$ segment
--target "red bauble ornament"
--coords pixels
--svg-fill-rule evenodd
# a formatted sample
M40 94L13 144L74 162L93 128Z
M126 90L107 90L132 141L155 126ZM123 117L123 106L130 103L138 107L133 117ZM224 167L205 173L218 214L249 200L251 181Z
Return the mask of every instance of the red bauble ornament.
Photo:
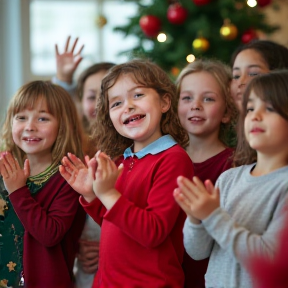
M257 5L260 7L264 7L271 4L272 0L257 0Z
M248 43L253 40L258 38L256 31L251 28L247 30L242 34L241 40L242 42L243 43L245 44Z
M169 22L173 24L180 25L184 23L188 15L188 13L186 9L178 3L177 3L170 5L167 11L167 18Z
M140 18L139 24L141 28L145 35L149 37L153 37L157 36L161 28L161 22L159 18L153 15L145 15Z
M195 5L200 6L205 5L211 2L211 0L191 0L193 1Z

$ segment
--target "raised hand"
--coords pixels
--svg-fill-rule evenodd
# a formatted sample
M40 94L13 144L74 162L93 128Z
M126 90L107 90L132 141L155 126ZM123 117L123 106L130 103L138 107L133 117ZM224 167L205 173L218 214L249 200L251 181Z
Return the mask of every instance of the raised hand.
M206 180L204 185L198 177L193 177L193 181L181 176L177 178L178 188L174 190L174 197L176 201L184 211L193 223L199 223L199 220L202 220L206 218L215 210L220 206L220 202L219 189L214 187L210 180Z
M59 80L69 83L72 83L73 79L73 75L80 62L84 59L80 55L84 47L84 45L81 46L77 53L73 54L78 41L78 38L76 38L73 44L71 49L69 51L69 45L71 37L70 35L67 39L64 52L61 54L59 53L58 46L59 45L55 44L56 59L57 73L56 75Z
M107 209L110 209L114 205L121 195L115 188L116 182L123 169L123 165L121 163L118 168L116 165L105 153L98 151L95 156L96 160L98 164L93 183L93 190L95 194L100 200Z
M59 171L62 176L68 183L72 188L84 197L86 201L90 202L95 199L95 195L93 191L92 186L97 164L95 158L89 159L88 155L85 158L86 165L78 158L74 154L68 153L68 157L63 157L62 161L62 165L59 166Z
M16 190L26 185L27 178L29 177L30 171L29 160L27 159L25 160L24 165L24 169L21 168L17 160L13 156L10 152L5 152L1 154L0 161L0 167L1 175L2 175L5 186L9 194L13 193Z

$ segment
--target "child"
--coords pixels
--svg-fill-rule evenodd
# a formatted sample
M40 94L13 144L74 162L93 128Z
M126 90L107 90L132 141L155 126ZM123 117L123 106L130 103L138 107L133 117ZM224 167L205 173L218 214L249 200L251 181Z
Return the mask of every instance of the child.
M183 177L177 178L179 188L174 191L175 199L188 215L184 228L184 245L188 254L194 259L202 259L210 256L208 268L205 278L206 287L239 287L248 288L253 286L251 278L247 271L246 262L252 253L261 254L266 257L273 257L277 244L277 235L282 226L285 215L283 208L287 202L288 182L287 178L288 168L288 110L288 84L287 79L288 71L260 75L251 81L244 94L243 107L246 111L240 122L244 128L239 136L235 157L238 167L230 169L219 176L215 188L209 179L203 183L197 177L193 177L193 182Z
M234 98L239 109L241 109L242 105L242 100L244 91L246 86L252 78L259 74L267 73L270 71L278 69L288 68L288 50L286 47L271 41L265 40L256 40L244 45L239 47L232 55L231 63L231 67L233 67L233 78L231 84L231 91L233 98Z
M77 194L61 176L58 170L60 160L69 151L73 151L82 159L82 130L77 115L76 108L69 94L62 88L47 82L35 81L22 86L11 100L1 136L2 141L1 145L7 152L2 153L0 164L1 173L6 191L2 191L0 200L4 205L2 212L1 239L2 245L1 250L0 283L5 283L9 287L23 286L23 282L20 278L24 276L25 287L48 287L73 287L72 278L72 270L79 239L85 220L85 213L79 203Z
M88 136L91 136L91 128L96 116L96 106L97 100L100 96L101 88L101 81L109 69L115 65L115 64L108 62L102 62L94 64L83 71L78 78L77 87L73 81L73 76L77 67L82 59L80 55L84 46L81 46L79 50L75 53L75 51L78 41L78 37L75 40L70 50L69 46L71 38L70 35L67 39L64 52L60 54L58 49L58 45L55 46L56 54L56 60L57 72L56 77L53 77L53 82L58 84L67 90L75 98L75 103L80 103L80 113L82 116L82 122L84 129ZM85 226L81 236L79 252L75 266L76 270L75 275L76 288L91 288L93 281L95 272L97 271L99 254L100 226L89 216L87 216ZM94 155L97 150L95 148L93 143L89 143L87 149L85 149L90 156Z
M178 110L178 114L182 125L189 134L189 144L186 150L192 161L194 166L194 174L204 181L209 178L214 185L220 174L231 167L231 160L234 149L228 147L228 135L236 123L237 115L237 109L231 96L229 88L231 80L231 69L219 61L213 60L197 60L192 63L188 64L180 73L177 80L177 90L179 95ZM185 287L204 287L204 275L206 271L208 263L208 259L196 262L186 252L184 255L183 267L185 275Z
M182 232L185 215L173 198L173 189L177 187L176 178L183 173L190 179L193 174L193 167L190 158L181 146L187 145L188 139L186 132L181 126L177 114L177 105L176 88L165 72L155 64L144 60L133 60L124 64L113 66L102 82L102 92L97 112L95 136L96 148L101 149L89 163L88 170L74 155L68 155L74 165L65 157L60 168L61 174L75 190L82 194L80 200L87 213L97 222L101 224L100 256L99 267L93 287L183 287L185 277L181 266L184 250ZM118 168L112 160L122 154L116 161Z

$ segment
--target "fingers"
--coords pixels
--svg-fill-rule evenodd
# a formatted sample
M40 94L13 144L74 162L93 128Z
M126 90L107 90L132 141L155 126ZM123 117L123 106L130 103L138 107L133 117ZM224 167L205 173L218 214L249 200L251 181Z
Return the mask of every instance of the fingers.
M193 201L197 199L198 197L198 193L195 192L195 191L197 188L194 184L193 182L186 178L181 176L180 175L177 179L177 183L181 192L185 197L189 199L189 201Z
M68 52L69 43L70 43L71 36L68 36L65 47L65 52Z
M56 56L59 56L59 53L58 46L59 45L55 44L55 52Z
M72 153L68 153L68 156L70 160L73 164L78 170L85 168L86 168L85 164L77 157L73 154Z
M173 191L173 195L175 199L175 200L185 213L188 215L192 212L191 211L190 206L191 208L191 203L181 192L179 188L177 188Z
M77 37L75 40L71 50L71 53L73 53L77 44L79 38Z

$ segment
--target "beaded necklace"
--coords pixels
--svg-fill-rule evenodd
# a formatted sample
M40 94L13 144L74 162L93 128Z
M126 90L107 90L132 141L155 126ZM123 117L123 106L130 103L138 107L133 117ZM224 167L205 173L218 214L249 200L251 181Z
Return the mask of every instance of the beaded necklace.
M29 177L27 180L27 184L32 194L36 193L37 192L42 188L52 175L53 175L58 171L59 167L59 165L58 165L53 168L52 169L52 165L50 165L46 170L34 176Z

